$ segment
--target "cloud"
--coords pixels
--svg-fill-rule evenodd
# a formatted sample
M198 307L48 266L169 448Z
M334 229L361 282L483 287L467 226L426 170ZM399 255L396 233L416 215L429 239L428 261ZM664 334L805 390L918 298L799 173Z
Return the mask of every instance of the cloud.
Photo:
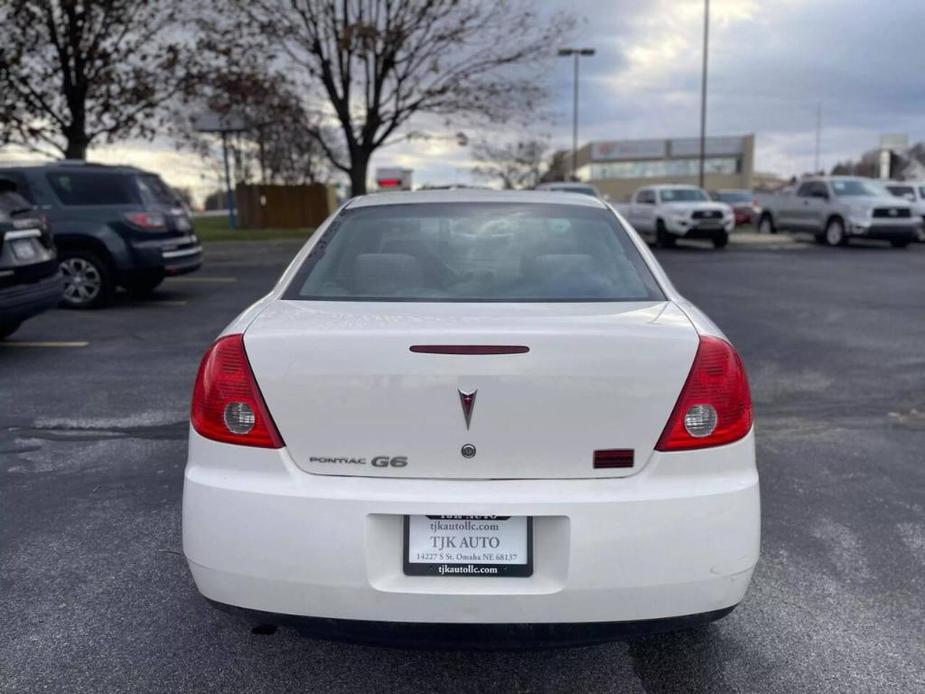
M716 135L756 133L756 168L786 174L803 172L812 166L817 108L821 103L823 115L822 162L826 167L876 146L882 132L908 132L912 141L925 139L925 126L920 116L924 100L917 84L925 70L925 57L919 47L925 7L921 0L892 0L888 3L832 0L758 2L751 0L714 0L711 4L708 109L708 132ZM599 48L599 55L582 62L581 139L690 136L698 133L703 0L621 3L622 10L605 11L603 5L578 1L576 10L593 16L582 42ZM557 96L564 101L571 93L571 70L560 65L556 73ZM563 147L571 142L568 117L555 129L556 142ZM610 59L615 45L619 55Z
M756 133L756 169L788 175L805 171L812 167L817 106L823 107L822 163L827 167L877 146L880 133L907 132L912 142L925 139L921 81L925 71L925 52L920 48L925 16L924 0L711 0L708 132L713 135ZM571 44L596 48L596 56L581 59L580 140L692 136L698 134L703 0L628 0L606 3L596 0L550 0L542 4L545 11L568 10L582 18ZM415 183L443 184L470 181L471 153L451 140L458 127L448 132L439 125L427 129L450 139L406 142L377 151L370 167L398 165L415 168ZM169 143L158 141L94 148L90 156L100 161L135 164L159 172L170 184L192 187L199 197L218 186L220 170L190 154L175 152ZM548 134L554 147L571 147L573 65L571 59L555 58L555 46L550 46L549 80L552 122L538 122L532 131L466 132L472 138L531 138Z

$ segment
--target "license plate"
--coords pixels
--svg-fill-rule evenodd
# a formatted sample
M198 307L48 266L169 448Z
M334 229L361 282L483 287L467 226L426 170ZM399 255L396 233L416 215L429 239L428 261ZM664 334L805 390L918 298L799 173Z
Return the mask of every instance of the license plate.
M533 572L533 518L521 516L468 516L414 515L404 517L404 574L415 576L530 577Z
M37 255L35 247L31 239L20 239L11 241L13 255L20 260L29 260L34 259Z

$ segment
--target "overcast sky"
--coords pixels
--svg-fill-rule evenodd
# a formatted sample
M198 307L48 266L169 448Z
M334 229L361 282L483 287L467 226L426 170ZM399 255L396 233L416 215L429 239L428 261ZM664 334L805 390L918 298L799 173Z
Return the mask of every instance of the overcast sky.
M877 145L881 133L907 132L912 143L925 138L925 0L712 0L708 135L756 134L756 170L788 175L812 168L817 105L822 106L822 165L828 169L839 159L854 157ZM543 9L565 9L578 15L581 21L573 43L596 48L597 56L581 59L580 140L694 136L698 134L703 0L544 0ZM415 184L470 182L468 150L448 141L401 143L376 154L372 166L400 165L413 167ZM188 155L178 155L171 148L139 144L95 149L90 158L108 161L128 161L157 170L172 184L194 186L198 192L214 187L215 173ZM572 59L551 60L550 82L552 121L539 127L555 147L571 147Z

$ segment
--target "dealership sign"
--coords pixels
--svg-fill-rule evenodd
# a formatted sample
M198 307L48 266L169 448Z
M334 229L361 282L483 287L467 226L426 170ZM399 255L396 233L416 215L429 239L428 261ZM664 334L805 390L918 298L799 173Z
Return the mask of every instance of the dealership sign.
M666 140L633 140L631 141L600 141L591 143L591 161L607 161L664 158L666 151Z
M705 155L709 156L732 155L742 154L744 147L744 137L713 137L705 139ZM670 140L670 151L672 157L681 157L700 156L700 138L682 138Z
M700 138L680 138L668 140L658 139L610 141L591 142L591 161L613 161L695 157L700 155ZM740 155L744 150L745 138L737 136L733 137L713 137L705 139L705 152L706 156Z

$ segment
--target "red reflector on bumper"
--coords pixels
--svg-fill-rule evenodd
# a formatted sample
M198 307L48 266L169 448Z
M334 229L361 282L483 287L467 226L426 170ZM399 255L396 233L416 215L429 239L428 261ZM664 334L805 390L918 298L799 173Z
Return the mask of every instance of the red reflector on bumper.
M596 450L594 453L594 468L602 469L615 468L628 468L633 467L634 461L634 451L631 449L609 449L607 450Z

